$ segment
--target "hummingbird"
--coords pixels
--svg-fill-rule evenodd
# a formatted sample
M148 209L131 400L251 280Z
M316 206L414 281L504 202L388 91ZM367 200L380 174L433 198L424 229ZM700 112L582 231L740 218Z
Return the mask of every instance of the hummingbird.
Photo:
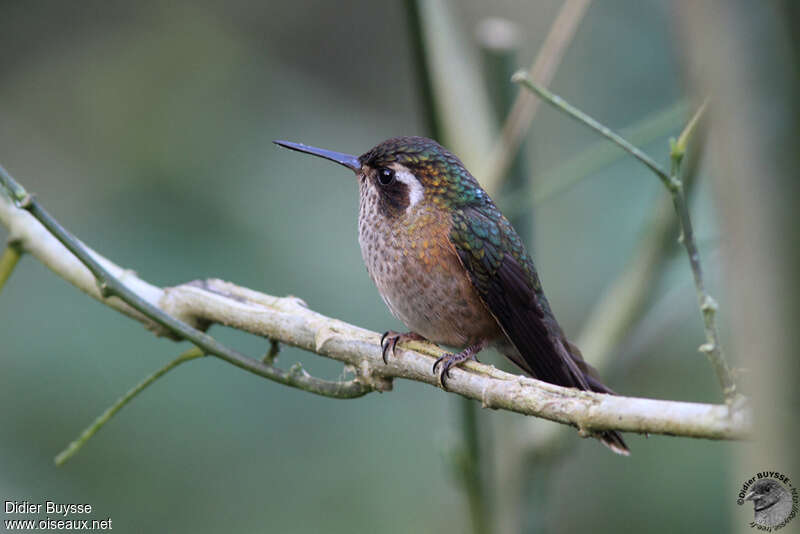
M534 264L517 232L457 156L433 140L423 137L395 137L380 143L362 155L356 156L281 140L274 141L278 146L330 160L355 172L359 187L358 239L366 269L391 313L410 330L404 333L388 330L380 340L384 362L400 341L423 340L459 349L437 359L432 368L445 390L451 367L473 358L490 344L531 377L554 384L602 393L615 394L601 382L595 369L585 362L578 348L567 340L548 303ZM629 450L619 433L605 430L595 436L617 454L629 455Z

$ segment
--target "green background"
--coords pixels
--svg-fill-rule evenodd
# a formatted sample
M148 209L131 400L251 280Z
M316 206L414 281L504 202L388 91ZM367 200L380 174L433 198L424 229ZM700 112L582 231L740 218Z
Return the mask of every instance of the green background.
M154 284L166 286L212 275L275 295L297 294L317 311L378 331L402 327L386 310L364 269L356 237L357 188L349 171L272 146L271 139L281 138L358 154L389 136L425 134L402 4L393 2L318 2L3 2L0 20L0 162L66 226L89 245ZM186 348L152 336L139 325L93 301L26 256L0 296L0 494L4 499L92 504L95 520L110 517L117 532L407 532L464 531L469 519L447 458L459 438L456 398L428 386L397 380L394 391L351 401L327 400L271 383L210 358L190 363L160 381L124 410L63 468L53 467L52 458L121 393ZM748 473L729 474L725 468L732 445L699 440L630 436L631 458L616 457L595 442L572 435L569 452L552 467L547 480L520 464L529 490L522 520L528 530L614 532L624 529L657 532L728 530L726 510ZM569 336L576 337L592 305L626 262L658 195L666 194L652 175L633 160L622 159L536 209L532 253L554 310ZM672 28L671 2L620 0L592 4L550 87L612 128L622 128L685 97L680 41ZM651 308L604 373L610 386L625 395L717 403L722 397L708 362L696 349L703 337L686 257L676 254ZM457 25L470 37L481 18L493 14L516 20L524 31L520 67L530 64L561 3L484 2L453 2ZM535 178L598 140L593 134L549 108L539 110L526 148ZM718 295L716 241L712 208L702 188L692 208L712 294ZM285 347L279 361L285 367L300 358L312 373L336 378L339 364ZM266 351L267 341L216 327L211 333L238 349L255 356ZM483 421L517 423L522 416L482 411ZM647 148L662 162L673 130Z

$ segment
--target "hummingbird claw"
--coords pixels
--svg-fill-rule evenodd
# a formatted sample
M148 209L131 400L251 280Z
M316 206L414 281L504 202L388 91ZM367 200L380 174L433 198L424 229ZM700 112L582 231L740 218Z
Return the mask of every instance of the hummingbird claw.
M382 351L382 357L384 364L388 364L387 353L391 340L390 335L391 336L397 335L397 333L392 331L386 331L382 336L380 342L381 347ZM387 342L387 338L390 338L389 344Z
M384 364L388 364L387 356L388 344L386 341L387 337L392 335L396 335L396 332L390 331L385 331L381 337L380 343L382 351L382 357Z
M446 382L447 377L451 379L450 368L464 361L471 356L465 354L466 351L463 352L454 354L452 353L447 353L438 358L433 365L433 373L435 376L437 367L441 364L441 371L439 374L440 383L445 391L447 389Z
M397 342L401 341L413 340L424 341L427 340L422 336L413 332L401 333L390 330L383 333L381 338L382 358L385 364L388 364L387 354L390 350L393 357L395 353Z
M447 390L446 381L447 378L451 378L450 369L455 366L469 359L477 361L476 355L487 345L487 342L482 341L478 343L470 346L458 353L445 353L434 362L433 369L433 374L436 374L437 367L441 364L441 371L439 374L439 379L443 389Z

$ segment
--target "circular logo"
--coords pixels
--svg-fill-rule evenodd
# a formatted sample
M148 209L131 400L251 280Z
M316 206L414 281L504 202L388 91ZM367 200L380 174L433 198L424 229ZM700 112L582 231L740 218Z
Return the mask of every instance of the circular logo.
M781 472L773 471L763 471L756 474L743 483L737 497L737 505L753 504L753 520L749 523L750 527L769 532L776 531L787 525L798 514L798 493L797 488L792 486L790 478Z

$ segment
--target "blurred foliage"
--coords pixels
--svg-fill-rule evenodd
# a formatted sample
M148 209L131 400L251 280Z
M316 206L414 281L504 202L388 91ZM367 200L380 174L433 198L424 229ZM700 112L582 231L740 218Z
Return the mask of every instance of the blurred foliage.
M154 283L168 285L213 275L270 293L299 295L318 311L379 331L400 327L385 308L365 272L356 240L357 191L350 175L314 158L296 157L271 145L272 138L283 138L359 154L389 136L417 134L423 128L401 3L367 2L98 2L3 2L0 27L0 160L63 224L91 246ZM89 503L119 531L411 532L462 531L468 517L441 455L454 438L450 397L428 386L398 381L393 392L340 403L280 387L211 359L191 362L153 387L123 411L65 468L55 469L51 457L120 394L186 347L154 338L140 326L83 296L30 258L23 258L0 298L0 489L5 499ZM554 468L544 523L555 531L724 531L728 520L716 512L738 487L723 471L731 445L693 440L630 437L631 458L616 458L592 441L575 438L575 452ZM535 259L553 307L568 334L575 338L585 314L628 255L661 185L635 162L624 158L536 208ZM623 128L684 98L669 26L670 2L621 0L593 4L552 84L554 90L613 128ZM671 305L654 308L647 319L654 328L622 347L608 384L626 395L718 402L720 394L707 360L695 351L703 336L685 258L678 258L659 293ZM590 132L544 107L534 122L527 153L535 178L597 142ZM560 2L457 2L458 30L469 37L478 21L491 14L514 19L524 30L523 65L534 55ZM339 365L287 348L280 354L283 365L301 357L311 372L338 376ZM266 351L267 341L215 328L222 341L255 355ZM716 235L705 193L693 206L699 238ZM656 157L667 157L666 135L648 147ZM716 264L704 250L713 291Z

